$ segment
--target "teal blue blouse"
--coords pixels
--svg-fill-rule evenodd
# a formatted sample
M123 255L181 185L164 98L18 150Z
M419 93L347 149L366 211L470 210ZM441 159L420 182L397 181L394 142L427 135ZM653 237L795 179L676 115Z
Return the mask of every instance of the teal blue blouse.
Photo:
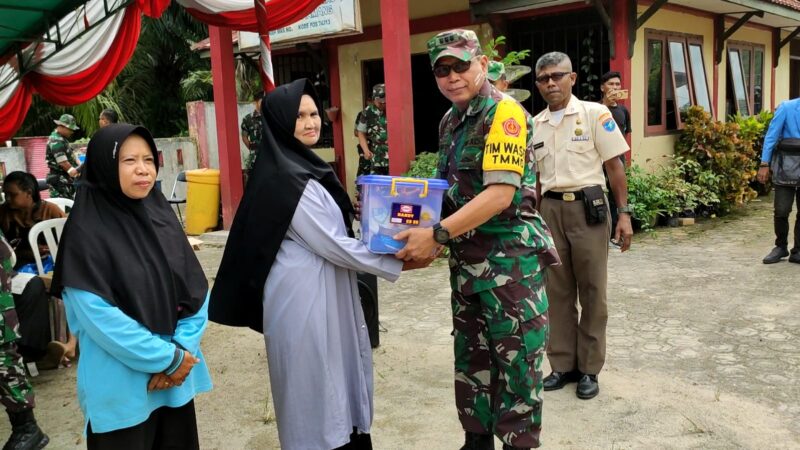
M200 349L200 342L208 321L208 295L202 308L195 315L179 320L173 336L157 335L98 295L83 290L67 287L62 291L70 331L78 338L81 353L77 369L77 390L79 403L85 418L85 429L90 422L93 433L101 433L132 427L145 421L154 410L163 406L178 407L185 405L199 393L211 391L212 384L207 365ZM147 386L152 375L166 370L173 361L177 344L199 358L200 362L194 366L183 384L164 390L148 392Z

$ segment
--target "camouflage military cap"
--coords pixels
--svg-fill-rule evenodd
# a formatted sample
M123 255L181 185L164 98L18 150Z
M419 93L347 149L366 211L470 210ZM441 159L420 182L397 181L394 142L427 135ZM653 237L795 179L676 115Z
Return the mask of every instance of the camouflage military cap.
M63 114L59 119L53 121L58 125L63 126L74 131L75 130L79 129L73 116L69 114Z
M478 38L474 31L461 29L456 29L437 34L427 42L427 46L432 66L439 59L446 56L451 56L466 61L483 54Z
M380 100L386 99L385 98L385 84L381 83L382 84L377 84L373 87L372 94L373 99Z
M502 62L498 61L490 61L488 68L488 78L492 83L502 78L505 74L505 66Z

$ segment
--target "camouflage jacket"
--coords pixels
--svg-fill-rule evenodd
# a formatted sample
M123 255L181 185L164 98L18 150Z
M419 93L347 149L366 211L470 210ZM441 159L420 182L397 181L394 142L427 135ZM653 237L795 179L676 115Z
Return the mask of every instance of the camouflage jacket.
M357 125L357 131L362 132L366 134L370 150L374 155L371 161L373 168L389 167L387 124L385 113L382 113L375 105L369 105L361 114L361 118Z
M11 278L14 273L12 269L11 260L12 252L1 232L0 235L0 334L0 345L4 345L10 343L19 339L18 329L19 323L11 290ZM5 360L2 366L7 366Z
M254 166L257 147L261 140L262 134L261 114L258 110L254 110L253 112L246 115L243 120L241 126L242 133L246 135L250 143L248 159L245 162L245 168L249 170Z
M448 180L449 188L444 198L443 217L451 215L470 201L491 184L511 184L518 188L509 207L472 231L452 239L450 244L451 254L450 263L452 288L466 295L492 289L535 274L546 266L560 263L550 231L536 209L536 169L532 146L533 119L521 105L486 82L479 93L470 103L464 114L454 106L444 116L440 124L438 177ZM495 116L502 100L504 116L495 123ZM502 140L511 135L517 144Z
M67 172L59 164L65 161L69 162L74 167L78 168L78 163L69 145L68 140L54 130L49 137L46 149L46 160L50 174L58 175L63 179L70 180L71 178Z

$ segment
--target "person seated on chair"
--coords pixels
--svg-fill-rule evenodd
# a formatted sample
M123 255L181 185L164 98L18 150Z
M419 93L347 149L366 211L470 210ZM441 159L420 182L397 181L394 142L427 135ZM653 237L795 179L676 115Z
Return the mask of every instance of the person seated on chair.
M43 281L38 277L15 273L12 279L12 292L19 316L21 338L18 343L19 350L26 362L35 361L40 370L56 369L61 362L67 365L75 356L77 340L69 334L67 344L55 340L50 334L48 293ZM28 239L29 232L36 223L49 219L65 217L64 212L57 206L41 199L37 181L33 175L19 170L8 174L4 180L3 187L6 202L0 206L0 229L9 242L16 256L15 271L27 264L35 263L34 255ZM38 249L41 256L50 253L45 243L41 242Z
M16 171L8 174L3 181L3 192L6 200L4 204L0 205L0 228L13 248L17 258L14 268L17 270L24 265L35 263L33 251L29 243L28 236L31 229L35 224L45 220L66 217L65 213L56 205L46 201L41 198L36 178L31 173ZM39 251L43 257L50 252L45 243L40 241Z

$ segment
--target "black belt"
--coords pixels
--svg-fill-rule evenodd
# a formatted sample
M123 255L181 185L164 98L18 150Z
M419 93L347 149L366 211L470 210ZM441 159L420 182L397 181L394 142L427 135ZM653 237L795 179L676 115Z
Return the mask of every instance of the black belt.
M584 196L583 191L569 192L564 192L546 191L543 197L559 200L565 201L569 202L579 200L583 200Z

